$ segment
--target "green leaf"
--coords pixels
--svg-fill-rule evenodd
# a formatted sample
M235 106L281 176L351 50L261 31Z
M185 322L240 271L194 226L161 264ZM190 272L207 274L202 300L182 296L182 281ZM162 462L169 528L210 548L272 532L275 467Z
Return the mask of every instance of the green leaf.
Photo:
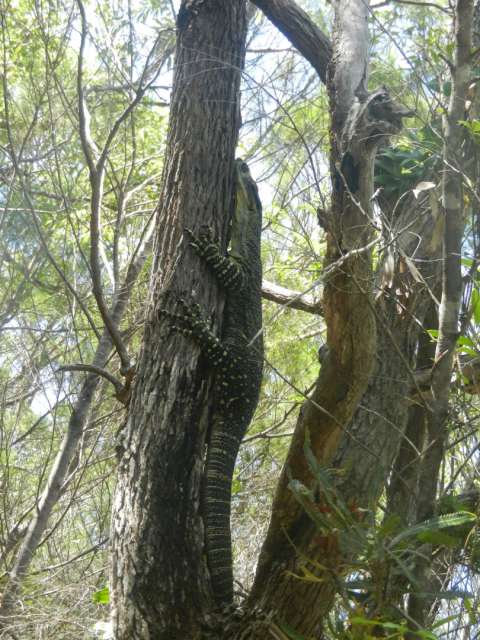
M464 511L452 513L439 516L417 524L404 530L395 537L391 542L391 548L403 540L430 531L437 531L444 528L454 527L476 522L476 515L472 513Z
M380 620L376 619L368 619L363 617L355 616L350 619L352 625L367 626L379 626L385 628L383 629L392 630L398 632L405 632L406 628L405 624L399 624L391 622L384 622Z
M450 535L444 532L440 531L426 531L417 535L417 538L422 542L432 544L438 546L443 546L451 548L457 547L463 544L463 540Z
M475 324L479 325L480 323L480 295L477 289L472 290L471 303L473 312L473 316L475 323Z
M242 488L242 483L238 478L234 478L232 482L232 495L234 495L240 492Z
M438 636L437 636L433 633L429 631L423 630L416 630L415 633L419 638L424 638L427 640L438 640Z
M432 629L436 629L455 620L459 618L458 614L454 614L441 619L432 624Z
M378 534L380 538L384 538L391 535L393 532L398 530L401 522L401 517L395 514L392 514L387 517L381 526L378 530Z
M98 591L94 592L92 598L94 603L104 605L108 605L110 602L109 588L108 587L104 587L104 588Z
M466 597L463 603L468 614L470 624L474 624L477 622L478 618L478 608L474 607L472 600L473 599L467 598Z
M457 345L468 346L474 348L475 348L475 344L471 339L466 336L459 336L457 340Z

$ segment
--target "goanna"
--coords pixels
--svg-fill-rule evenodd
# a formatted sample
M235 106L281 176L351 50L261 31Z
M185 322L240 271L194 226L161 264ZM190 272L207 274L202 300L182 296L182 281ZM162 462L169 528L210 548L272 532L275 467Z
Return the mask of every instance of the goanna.
M204 501L206 546L207 558L215 601L220 605L231 603L233 596L233 582L230 519L232 478L236 459L242 439L251 421L258 402L262 376L263 356L261 292L262 270L260 250L261 238L262 210L256 183L251 177L248 165L238 158L235 162L235 205L230 234L230 250L226 256L221 253L209 230L203 230L196 235L187 229L193 247L214 273L226 292L226 297L221 340L213 334L201 314L199 306L181 301L182 314L174 314L176 329L196 340L216 373L214 411L207 451Z

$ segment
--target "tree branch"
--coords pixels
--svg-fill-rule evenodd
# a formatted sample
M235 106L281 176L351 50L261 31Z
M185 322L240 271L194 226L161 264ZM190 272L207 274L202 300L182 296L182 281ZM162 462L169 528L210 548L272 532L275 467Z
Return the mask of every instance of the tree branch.
M332 46L328 37L324 34L304 11L292 0L251 0L255 4L314 68L319 75L322 82L326 83L327 67L332 55Z
M262 283L262 297L283 306L287 306L294 309L317 315L322 315L323 309L321 302L312 296L280 286L271 282L264 280Z
M442 276L442 295L438 313L439 320L437 345L431 377L432 404L427 419L427 445L419 481L422 490L418 496L416 518L418 523L435 515L438 484L447 436L447 425L451 379L456 344L460 331L460 315L463 285L462 280L462 242L464 231L464 201L462 173L457 169L464 135L464 130L460 122L464 116L469 83L472 76L471 62L472 28L474 13L474 0L457 0L456 5L454 65L451 70L452 86L448 110L444 123L444 138L442 182L442 199L445 220L443 243ZM413 573L418 582L409 599L408 614L421 628L426 626L437 588L436 579L433 569L433 551L431 547L418 560Z
M82 0L77 0L81 18L81 43L78 57L77 80L79 123L79 130L82 147L89 170L89 176L91 187L90 244L90 266L92 282L92 290L105 326L110 334L121 361L121 373L128 380L134 374L128 352L124 344L118 327L113 320L106 303L103 290L100 262L101 232L101 215L105 166L110 148L121 125L141 100L148 89L154 82L160 71L163 63L158 65L151 78L147 83L146 79L150 68L150 64L162 35L160 33L148 55L133 98L115 122L108 133L106 141L96 161L95 155L98 150L90 135L88 111L85 98L85 92L83 82L83 60L84 50L87 34L87 21L85 9ZM164 53L164 61L169 57L172 47L167 47Z
M74 363L67 365L63 365L58 368L58 371L80 371L92 373L102 377L107 380L113 385L117 392L123 391L123 384L109 372L103 368L94 365L79 363Z

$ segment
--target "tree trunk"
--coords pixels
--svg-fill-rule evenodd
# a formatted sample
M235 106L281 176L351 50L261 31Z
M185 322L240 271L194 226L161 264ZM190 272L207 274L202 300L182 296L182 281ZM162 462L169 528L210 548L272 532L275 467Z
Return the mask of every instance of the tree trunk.
M401 129L401 118L408 114L383 89L368 93L368 5L358 0L336 1L333 48L292 0L254 0L325 78L331 49L329 92L332 118L331 135L332 208L325 216L327 247L323 309L326 321L328 350L312 395L303 405L274 500L272 516L249 601L250 612L260 607L301 634L319 638L338 585L333 580L354 556L354 550L340 555L318 545L317 530L289 487L292 479L310 488L314 480L304 453L306 440L317 461L343 471L335 485L343 499L373 511L386 485L395 459L402 464L401 444L415 411L409 408L410 396L419 390L414 376L421 325L438 282L436 230L428 211L428 198L406 198L396 210L399 233L394 246L399 246L393 281L380 270L376 283L371 256L373 172L377 146ZM176 298L196 299L212 318L218 331L222 300L214 281L182 239L182 227L198 228L201 223L212 224L220 238L225 239L226 214L231 204L233 151L238 127L238 69L242 67L245 26L243 1L184 0L179 13L176 68L169 137L146 328L128 420L121 436L123 447L114 507L112 580L113 612L117 640L200 638L202 622L213 607L205 558L201 494L204 453L210 409L211 384L196 345L174 334L159 310L174 311ZM301 582L296 577L304 560L317 560L317 582ZM237 634L224 629L224 638L266 638L265 630L246 635L246 625ZM399 502L393 481L388 501L392 508ZM423 268L409 267L412 255ZM318 56L313 42L319 42Z
M214 330L218 330L222 303L215 281L182 235L185 227L197 230L203 223L212 226L224 245L228 216L232 206L233 164L239 125L239 87L244 58L246 19L244 0L183 0L178 16L176 62L162 194L158 214L154 260L144 337L127 421L120 438L121 452L112 523L112 590L114 627L116 640L170 640L200 637L202 616L212 605L204 549L201 492L205 442L211 401L211 382L198 348L193 342L172 331L171 322L158 312L164 309L174 312L178 297L199 302L206 317L212 317Z
M444 168L442 176L442 203L445 220L443 240L442 279L442 296L438 311L438 338L431 382L432 404L427 416L427 448L419 481L423 491L418 495L417 520L421 522L433 516L435 512L438 482L447 436L447 425L450 389L456 343L461 331L460 316L463 289L461 260L464 229L464 203L461 147L465 137L465 132L461 122L464 117L469 83L471 79L472 49L472 28L474 16L474 0L457 0L455 22L455 56L452 68L452 88L448 110L444 122L445 139L443 152ZM427 622L431 606L434 601L437 582L432 570L432 548L417 561L416 572L416 590L411 596L409 602L409 615L415 624L414 628L423 628Z
M360 92L365 98L368 60L367 56L369 39L367 23L368 5L354 0L342 0L336 4L335 32L333 52L334 68L329 88L332 116L331 139L332 143L331 162L333 183L332 206L327 237L327 274L323 302L327 331L328 354L322 366L316 387L311 398L303 407L276 493L269 530L262 551L251 597L252 601L258 600L268 609L279 611L281 618L302 634L318 634L325 611L324 603L331 598L318 599L318 589L310 583L302 583L291 574L299 574L299 555L311 555L314 531L310 521L288 486L291 478L311 487L312 478L304 453L305 438L309 435L311 448L317 460L328 463L332 458L344 429L350 421L366 389L374 363L376 337L371 295L372 275L370 252L365 248L370 238L368 214L373 187L373 166L375 146L366 145L361 154L352 150L359 177L358 185L345 185L339 168L352 140L347 140L350 121L356 136L366 123L354 120L353 110L359 101L355 94ZM331 587L326 581L325 588L330 593ZM369 138L364 130L361 139Z

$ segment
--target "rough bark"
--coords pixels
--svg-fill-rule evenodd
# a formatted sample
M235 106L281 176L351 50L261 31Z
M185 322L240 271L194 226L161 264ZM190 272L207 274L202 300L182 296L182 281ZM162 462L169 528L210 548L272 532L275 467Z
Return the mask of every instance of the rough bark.
M395 513L400 519L401 525L406 527L415 521L416 513L415 506L419 491L419 471L421 467L421 453L424 449L428 406L426 399L418 396L414 388L413 393L409 403L408 416L405 432L392 468L392 477L387 489L386 517ZM418 352L415 364L416 369L430 371L434 361L435 345L426 331L420 333ZM436 307L430 302L430 308L425 317L424 325L425 329L437 329Z
M325 462L330 461L344 429L350 421L366 388L374 364L375 344L375 326L371 296L372 276L369 250L363 250L370 237L368 214L373 186L374 148L371 153L366 153L360 162L361 186L356 194L347 193L341 180L333 180L334 189L331 222L327 248L327 268L342 258L341 267L333 267L325 284L323 304L327 330L328 354L322 366L317 384L310 401L303 406L274 500L270 525L262 550L251 596L251 601L259 601L267 608L277 610L281 618L298 632L313 635L318 633L325 610L316 590L311 584L301 584L285 570L297 573L298 552L308 555L311 551L312 531L308 518L288 488L291 478L310 486L312 479L304 453L305 438L308 432L312 451L317 459ZM336 4L337 35L334 41L333 59L335 63L330 88L332 119L332 167L340 166L344 149L341 142L347 125L347 117L355 102L355 92L366 80L368 31L367 26L368 7L366 3L346 0Z
M113 559L112 571L113 620L117 640L170 640L199 637L202 615L212 605L205 559L200 493L211 386L209 377L196 345L172 331L167 320L157 312L164 307L174 312L177 297L198 302L217 330L221 303L215 282L183 237L184 226L196 230L203 224L211 225L221 238L225 238L228 214L232 204L233 162L239 124L239 82L243 64L246 28L245 2L241 0L184 0L178 13L176 60L168 140L145 331L127 422L121 436L122 455L120 459L112 522Z
M422 331L420 324L431 305L430 289L434 289L440 284L439 260L441 247L433 241L436 235L435 218L430 209L430 200L428 195L418 200L412 194L405 199L402 209L397 207L397 217L391 228L394 235L398 235L395 245L399 249L395 252L394 277L386 289L380 284L385 280L384 267L380 267L376 277L379 292L374 305L377 333L375 364L365 393L351 420L341 431L339 445L328 465L339 471L336 488L345 504L354 504L372 513L388 481L395 458L402 442L410 448L415 439L409 438L406 428L412 415L412 398L415 394L416 345ZM299 610L298 619L303 615L302 629L306 629L306 619L311 623L311 611L319 612L318 617L324 616L332 607L336 590L336 584L327 576L326 580L315 585L291 579L290 588ZM354 558L355 550L342 555L320 545L314 526L306 515L302 522L298 521L298 537L294 538L297 549L312 562L308 567L314 571L314 561L331 569L331 576L335 576L342 565L346 566ZM414 256L425 285L420 283L405 266L405 260ZM292 563L291 568L299 574L298 565ZM304 418L303 412L299 418L300 426ZM425 325L431 329L432 323L428 320ZM412 448L412 455L417 456L417 450ZM422 245L418 245L418 237L422 237ZM385 259L385 269L389 260L388 255ZM397 499L396 489L391 487ZM421 403L418 407L425 410Z

